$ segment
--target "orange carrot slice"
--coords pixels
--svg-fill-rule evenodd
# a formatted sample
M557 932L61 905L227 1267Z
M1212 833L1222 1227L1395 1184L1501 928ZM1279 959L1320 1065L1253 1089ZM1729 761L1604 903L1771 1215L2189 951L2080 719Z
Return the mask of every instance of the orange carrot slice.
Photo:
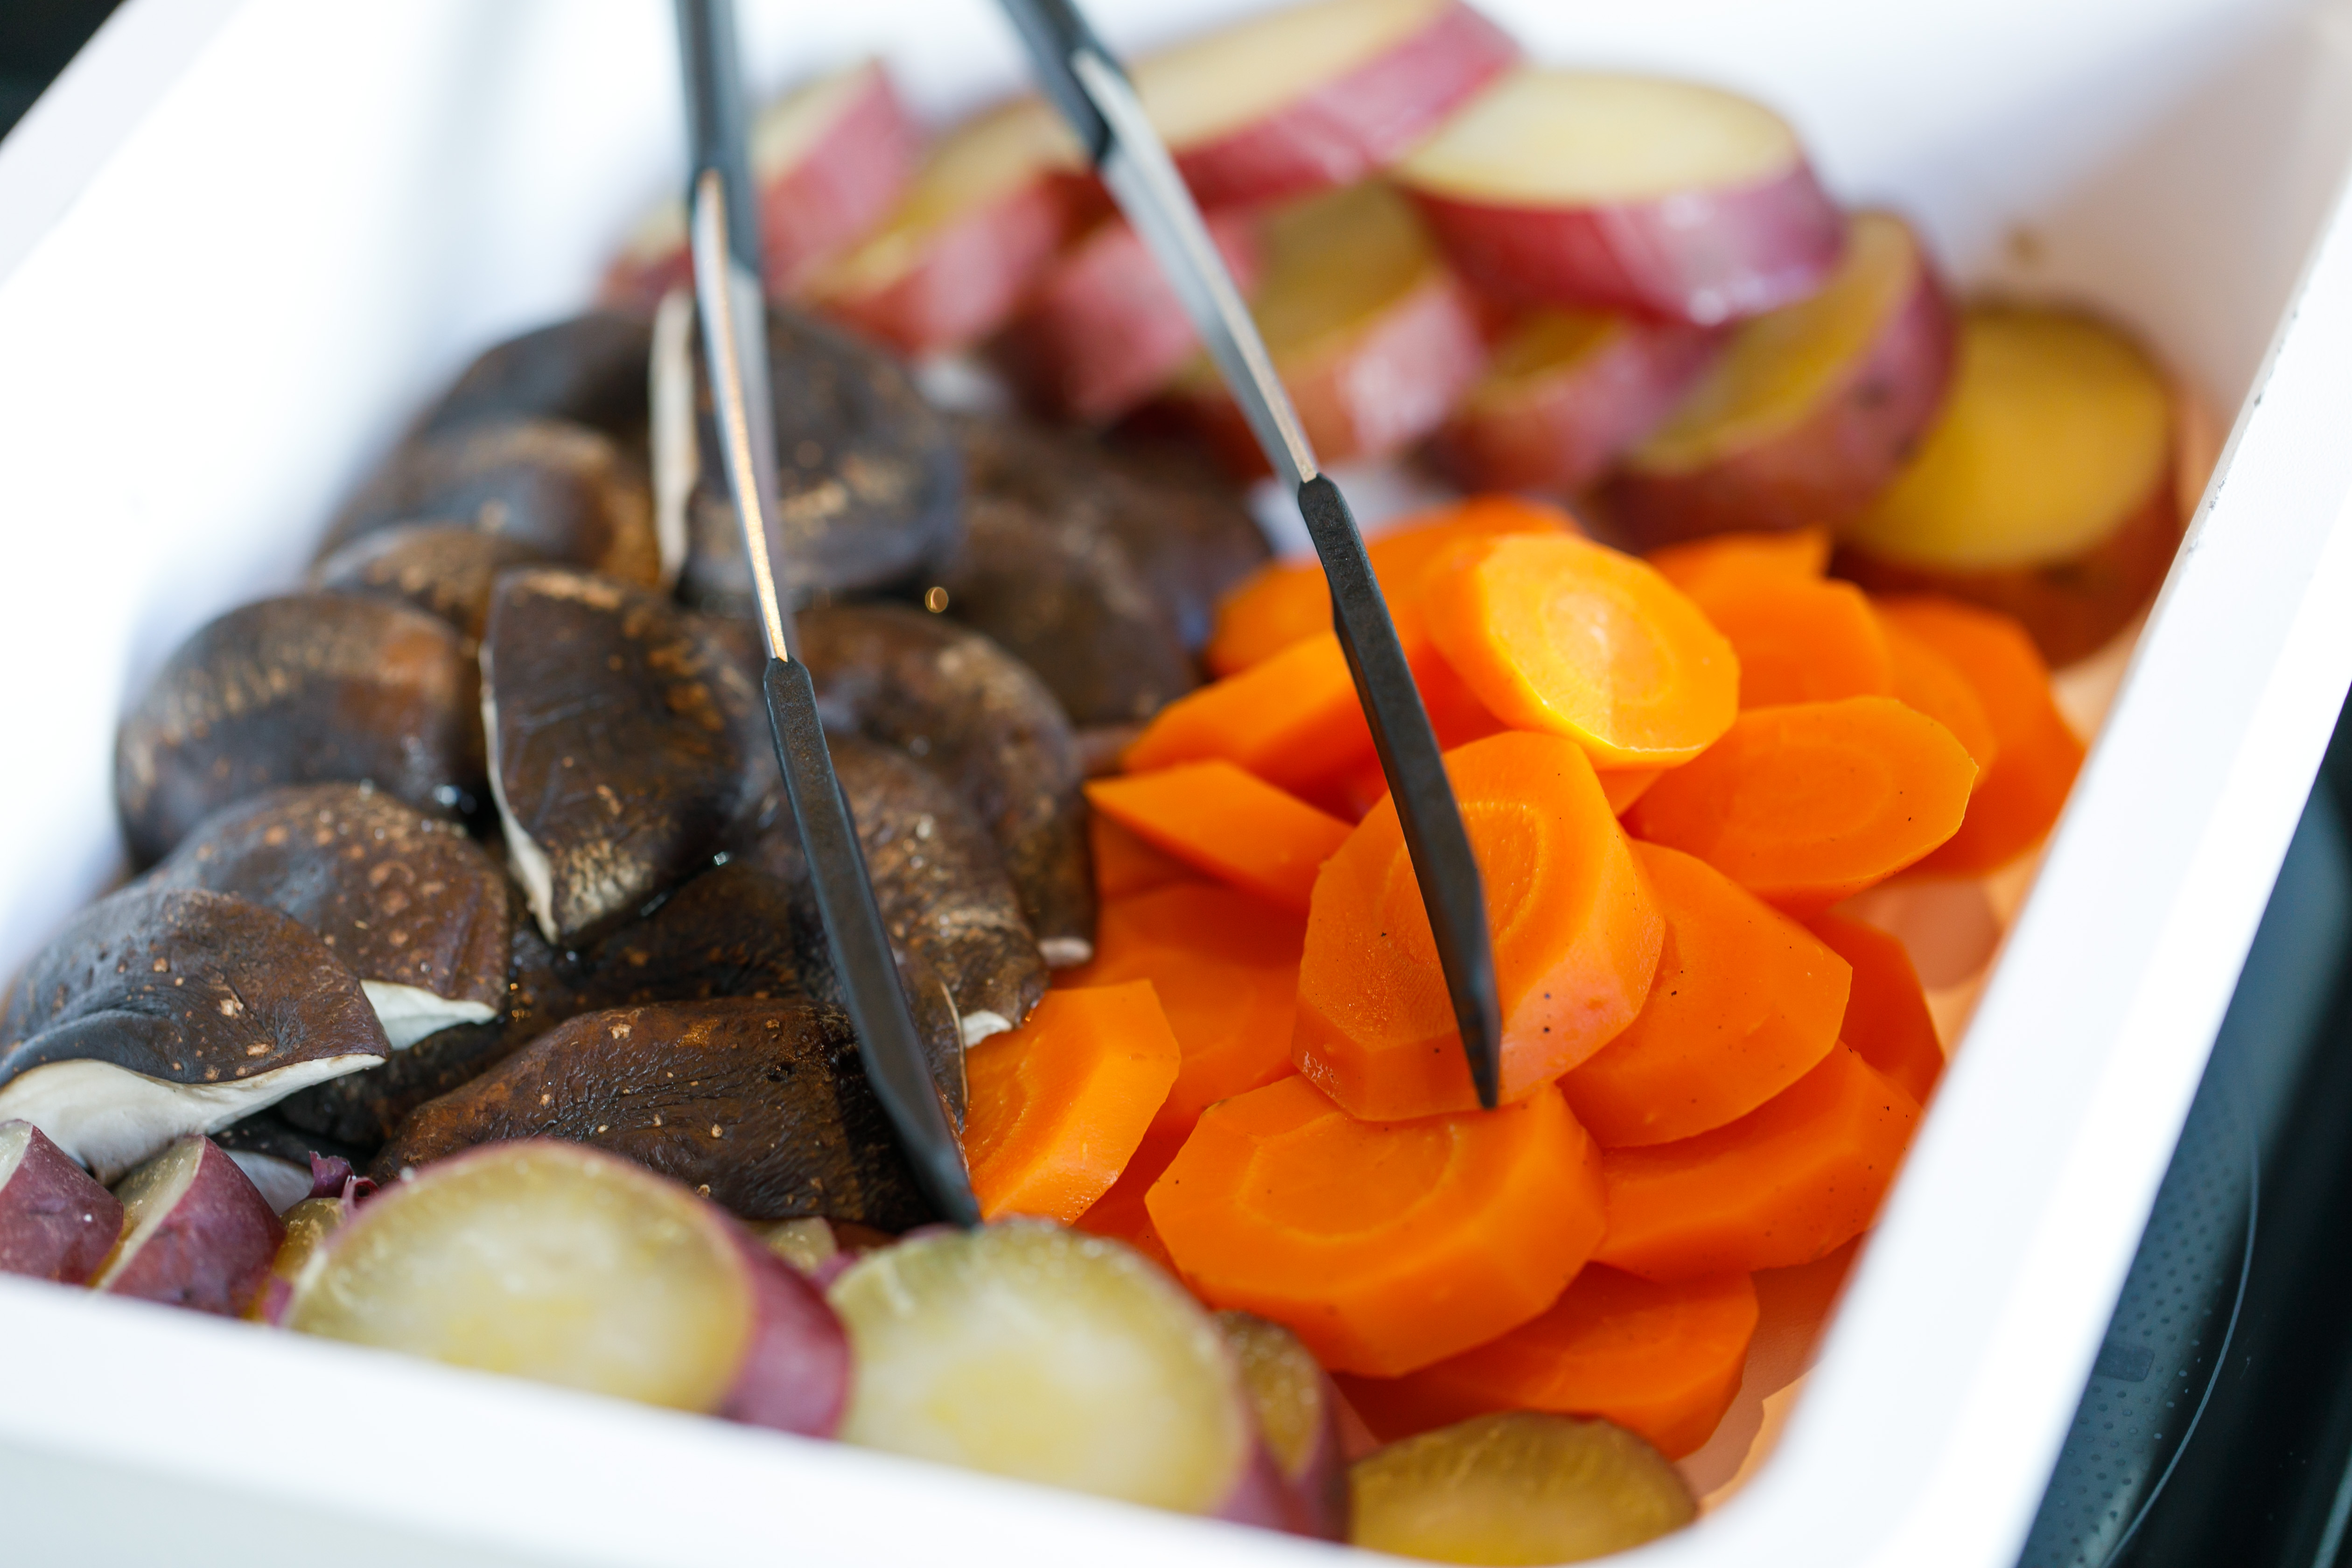
M1337 636L1328 629L1309 637L1239 675L1198 689L1161 709L1121 758L1127 771L1140 772L1196 761L1225 760L1282 789L1300 794L1375 754L1372 738Z
M1692 1136L1738 1119L1780 1093L1821 1061L1837 1045L1851 978L1850 963L1801 926L1764 904L1702 860L1661 846L1634 846L1666 923L1664 944L1646 1004L1631 1026L1562 1079L1561 1087L1578 1118L1604 1147L1661 1143Z
M1833 914L1822 914L1808 923L1815 935L1853 967L1853 982L1841 1030L1842 1041L1924 1107L1947 1062L1917 973L1902 941L1888 932L1862 921Z
M2000 741L1990 718L1972 685L1953 662L1902 624L1880 616L1894 676L1893 697L1945 725L1978 764L1977 788L1981 788L1999 758Z
M1626 823L1636 837L1696 855L1769 903L1800 914L1820 910L1919 861L1959 827L1975 776L1974 763L1945 727L1889 697L1861 697L1750 710L1705 756L1662 777L1629 811Z
M1141 893L1176 882L1194 879L1199 875L1192 867L1160 850L1107 816L1095 811L1088 814L1088 834L1097 898L1104 902Z
M1610 1151L1602 1160L1608 1199L1608 1231L1596 1260L1648 1279L1669 1281L1799 1265L1820 1258L1867 1228L1900 1161L1919 1112L1917 1103L1843 1046L1790 1089L1739 1121L1676 1143Z
M2037 846L2054 824L2083 761L2084 748L2052 699L2048 669L2024 628L2010 616L1933 595L1878 600L1884 621L1921 639L1958 668L1979 697L2000 746L1992 765L1970 801L1967 818L1948 841L1919 864L1919 870L1954 876L1977 875L1998 868Z
M1823 577L1832 553L1832 540L1827 529L1816 526L1781 531L1730 533L1654 549L1644 558L1675 586L1691 595L1714 583L1745 583L1761 578L1811 580Z
M1423 568L1451 548L1470 540L1516 532L1576 531L1575 521L1562 510L1513 495L1481 495L1403 521L1368 542L1367 552L1402 637L1413 631L1411 595ZM1331 611L1328 585L1318 562L1271 563L1231 592L1221 603L1204 659L1212 673L1223 678L1250 668L1303 639L1331 628Z
M1449 752L1445 763L1485 884L1502 1019L1501 1097L1507 1101L1533 1095L1611 1039L1639 1013L1655 967L1664 929L1643 876L1581 749L1563 737L1509 731ZM1427 918L1391 800L1367 816L1325 868L1314 891L1300 974L1293 1058L1302 1072L1353 1114L1390 1120L1477 1107Z
M1667 770L1662 769L1596 769L1596 775L1613 813L1622 817Z
M1349 836L1350 826L1226 763L1212 761L1089 782L1083 787L1090 805L1162 851L1236 887L1304 914L1318 869Z
M1496 1110L1396 1123L1360 1121L1296 1076L1211 1108L1146 1200L1154 1226L1194 1291L1213 1306L1251 1311L1291 1327L1328 1368L1391 1377L1491 1340L1545 1310L1585 1261L1602 1233L1599 1152L1555 1092Z
M1663 1285L1599 1265L1587 1265L1550 1310L1493 1342L1399 1379L1342 1378L1341 1390L1381 1440L1392 1442L1479 1415L1517 1409L1599 1417L1627 1427L1673 1459L1697 1450L1714 1432L1738 1390L1760 1311L1752 1278L1736 1273Z
M966 1053L969 1100L965 1140L972 1187L985 1219L1022 1214L1070 1223L1105 1194L1136 1151L1177 1077L1181 1051L1148 981L1112 986L1050 991L1019 1029L990 1037Z
M1696 755L1728 727L1738 710L1738 668L1731 647L1693 603L1645 563L1578 537L1555 534L1507 536L1457 549L1422 579L1420 610L1433 641L1464 682L1497 718L1516 727L1572 736L1588 749L1599 767L1671 766Z
M1886 639L1865 595L1849 583L1767 574L1737 581L1712 579L1692 592L1692 598L1735 649L1739 669L1738 701L1742 709L1894 692L1894 673Z
M1148 1133L1109 1189L1073 1222L1076 1228L1128 1244L1172 1274L1176 1267L1151 1223L1144 1199L1183 1144L1182 1134Z
M1182 883L1108 904L1098 919L1095 959L1059 976L1066 986L1106 985L1150 980L1181 1054L1176 1082L1151 1124L1154 1135L1182 1137L1208 1104L1287 1076L1304 926L1296 915L1231 889L1204 883Z

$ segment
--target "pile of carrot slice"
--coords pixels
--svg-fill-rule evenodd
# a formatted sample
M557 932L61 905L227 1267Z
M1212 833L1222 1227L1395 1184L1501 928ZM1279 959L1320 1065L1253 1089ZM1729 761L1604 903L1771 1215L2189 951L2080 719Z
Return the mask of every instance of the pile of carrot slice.
M1510 1407L1608 1416L1678 1457L1704 1445L1737 1392L1758 1312L1753 1274L1822 1259L1868 1227L1945 1060L1934 1019L1902 942L1835 906L1891 877L1984 875L2033 850L2051 828L2083 756L2029 637L1999 614L1939 599L1876 599L1827 576L1825 535L1725 536L1635 559L1586 539L1565 512L1491 496L1431 513L1375 541L1370 552L1441 741L1486 892L1503 1019L1501 1109L1478 1110L1418 889L1313 564L1271 566L1227 598L1206 658L1220 679L1162 710L1088 795L1102 918L1094 961L1065 975L1028 1026L974 1048L970 1144L985 1211L1045 1215L1140 1247L1210 1303L1281 1321L1316 1352L1384 1438Z

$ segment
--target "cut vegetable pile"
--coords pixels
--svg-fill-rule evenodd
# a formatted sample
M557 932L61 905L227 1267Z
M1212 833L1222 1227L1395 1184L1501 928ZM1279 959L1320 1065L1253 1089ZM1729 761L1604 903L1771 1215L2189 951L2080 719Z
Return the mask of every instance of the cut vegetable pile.
M607 308L495 345L460 376L333 520L306 589L228 611L176 649L121 722L117 800L136 879L83 911L0 994L0 1271L1077 1490L1450 1563L1574 1562L1685 1525L1740 1468L1760 1299L1844 1268L1896 1175L1973 993L1922 979L1872 889L1979 879L2012 909L2084 756L2051 669L2122 645L2167 571L2197 487L2193 402L2132 336L2083 312L1959 299L1901 216L1838 207L1780 114L1713 87L1537 65L1462 0L1314 0L1139 58L1133 72L1322 458L1421 464L1465 496L1378 532L1369 547L1484 877L1500 1009L1500 1106L1480 1110L1403 833L1315 563L1273 561L1240 493L1260 459L1176 299L1043 101L1000 104L928 142L877 61L800 86L762 119L757 144L784 546L807 663L911 1008L988 1224L939 1227L866 1075L768 740L745 562L696 353L679 214L650 218L607 274ZM948 363L1051 424L931 405Z

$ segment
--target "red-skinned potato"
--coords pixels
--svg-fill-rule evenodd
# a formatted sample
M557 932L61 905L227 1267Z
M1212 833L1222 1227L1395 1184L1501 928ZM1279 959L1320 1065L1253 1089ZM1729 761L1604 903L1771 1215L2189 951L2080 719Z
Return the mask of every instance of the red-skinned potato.
M1714 356L1715 334L1687 325L1601 313L1545 310L1517 321L1496 344L1486 374L1433 440L1429 456L1444 474L1466 489L1582 489L1666 417Z
M1410 204L1383 184L1367 184L1299 202L1265 220L1265 273L1251 310L1316 453L1326 462L1383 457L1415 442L1436 427L1478 374L1486 355L1471 297L1439 260ZM1237 474L1263 472L1264 459L1240 411L1204 357L1195 360L1169 392L1169 401Z
M125 1178L117 1190L126 1218L121 1239L92 1284L100 1291L227 1316L242 1315L260 1294L285 1233L277 1214L232 1158L207 1138L193 1135L179 1140Z
M810 1436L831 1435L845 1399L850 1366L841 1327L814 1286L713 1205L628 1162L573 1144L535 1140L491 1145L418 1172L373 1199L330 1237L322 1257L302 1271L282 1317L286 1327L302 1332Z
M771 293L787 298L800 290L815 269L868 235L889 213L913 176L922 137L880 62L868 59L806 84L763 109L751 131L751 159L760 207L763 263ZM650 310L668 289L692 282L684 206L673 201L650 215L628 240L607 274L603 291L607 301Z
M2154 594L2168 571L2183 528L2181 449L2194 409L2140 346L2116 329L2082 313L1997 304L1971 309L1962 323L1953 395L1913 461L1867 511L1844 528L1835 569L1878 593L1942 593L2015 616L2053 665L2089 656L2121 629Z
M1510 301L1627 310L1708 326L1783 306L1813 291L1838 260L1843 224L1814 177L1793 131L1769 109L1726 92L1686 82L1528 67L1501 79L1402 162L1395 174L1421 203L1454 265L1483 290Z
M994 347L993 356L1034 408L1051 416L1096 424L1110 422L1146 400L1178 372L1199 345L1186 310L1141 240L1123 219L1113 218L1098 226L1055 262ZM1246 297L1261 271L1255 228L1245 214L1220 213L1208 217L1209 232L1236 286Z
M1331 1380L1297 1336L1281 1325L1241 1311L1216 1312L1214 1320L1239 1369L1243 1386L1255 1416L1260 1440L1283 1490L1287 1531L1328 1541L1344 1539L1348 1514L1347 1476L1339 1415L1340 1400Z
M804 293L819 309L911 355L961 346L988 335L1007 321L1064 241L1100 200L1078 174L1078 152L1050 106L1026 98L989 112L951 132L930 153L898 208L877 234L811 277Z
M0 1272L80 1285L99 1269L121 1229L123 1205L36 1127L25 1121L0 1121Z
M1325 0L1258 16L1139 60L1133 69L1137 90L1188 184L1204 207L1263 203L1344 184L1371 174L1408 151L1518 57L1515 43L1495 25L1459 0Z
M1943 286L1914 232L1889 214L1862 213L1853 218L1843 260L1822 289L1806 300L1742 324L1673 416L1630 453L1602 495L1609 515L1641 548L1714 533L1843 524L1863 513L1907 464L1942 405L1955 360L1956 320Z
M845 1322L856 1355L857 1379L839 1436L849 1443L1172 1510L1278 1525L1283 1519L1234 1361L1213 1322L1172 1280L1124 1244L1034 1221L1013 1220L967 1232L929 1229L860 1259L833 1284L828 1297Z

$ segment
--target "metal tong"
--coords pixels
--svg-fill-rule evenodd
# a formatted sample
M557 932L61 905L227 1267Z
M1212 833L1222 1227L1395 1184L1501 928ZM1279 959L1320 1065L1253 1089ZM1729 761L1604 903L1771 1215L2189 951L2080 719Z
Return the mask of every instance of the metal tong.
M981 1219L961 1149L941 1101L897 971L857 837L827 749L810 674L799 658L793 620L779 590L778 567L785 560L775 507L776 468L758 224L750 174L746 119L731 0L676 0L691 132L690 242L695 285L729 489L741 522L768 657L762 683L779 763L865 1068L920 1185L945 1219L967 1226Z
M1031 53L1041 86L1085 145L1100 179L1172 285L1276 472L1293 487L1330 588L1335 626L1371 730L1433 930L1479 1102L1491 1110L1499 1089L1499 1013L1482 883L1434 737L1352 515L1338 487L1321 473L1285 388L1188 192L1123 70L1069 0L1000 0Z

